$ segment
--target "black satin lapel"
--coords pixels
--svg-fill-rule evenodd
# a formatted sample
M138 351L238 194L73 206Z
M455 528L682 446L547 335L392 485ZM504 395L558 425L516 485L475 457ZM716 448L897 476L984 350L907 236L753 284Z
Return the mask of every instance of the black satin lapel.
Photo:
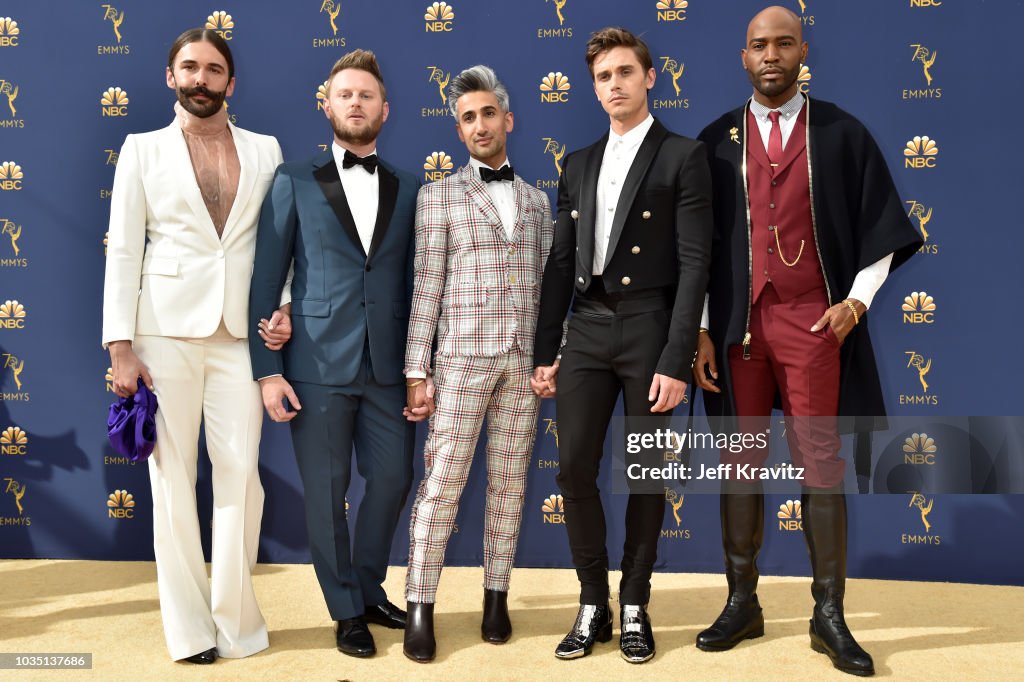
M333 211L339 223L352 241L362 253L366 256L348 203L341 183L339 173L335 161L332 159L322 167L314 169L313 174Z
M622 232L626 218L638 192L640 186L663 141L668 132L656 119L638 150L635 158L627 174L617 205L605 261L605 267L610 262Z
M396 176L379 164L377 171L379 178L379 191L378 210L367 261L371 260L382 242L389 226L396 205L399 183Z

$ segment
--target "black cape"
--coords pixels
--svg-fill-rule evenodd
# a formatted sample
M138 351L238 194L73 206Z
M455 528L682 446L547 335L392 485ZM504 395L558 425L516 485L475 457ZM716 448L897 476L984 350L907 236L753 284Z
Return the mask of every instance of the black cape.
M830 102L808 98L808 152L811 164L812 202L821 256L833 305L846 298L857 272L893 252L891 271L909 259L922 246L922 239L912 225L897 192L881 152L868 131L859 121ZM735 412L727 350L732 345L741 344L745 333L749 293L749 246L742 164L746 148L744 139L747 105L722 116L702 131L699 138L707 146L713 181L715 227L709 288L709 330L716 349L721 394L703 393L708 418L734 416ZM867 325L859 324L849 333L841 349L839 413L841 432L858 432L886 428L884 400ZM757 128L746 132L752 143L762 144Z

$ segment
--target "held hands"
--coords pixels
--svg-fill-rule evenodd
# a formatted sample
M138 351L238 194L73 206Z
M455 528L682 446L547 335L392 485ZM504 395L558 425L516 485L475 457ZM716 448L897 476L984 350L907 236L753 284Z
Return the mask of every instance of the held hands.
M274 312L269 320L261 318L258 324L258 334L264 341L267 348L273 351L279 351L290 338L292 333L291 319L290 321L291 304L289 302Z
M531 388L536 395L541 398L549 398L555 396L557 387L557 377L560 361L556 360L554 364L549 366L539 366L535 368L533 376L530 379Z
M121 340L108 343L108 349L110 354L113 379L113 387L116 395L123 398L134 395L138 390L137 379L141 376L147 388L153 391L153 382L149 371L133 351L131 341Z
M826 324L830 327L841 345L846 337L867 311L866 306L858 300L850 298L836 304L827 309L822 317L811 328L810 332L817 332L825 328ZM856 308L856 316L852 309Z
M263 378L259 382L264 406L268 414L273 421L281 423L291 421L301 409L301 405L291 385L281 376ZM293 410L289 411L283 406L286 398Z
M407 378L407 405L403 410L403 414L408 421L415 422L423 421L432 415L436 408L434 401L435 386L431 376L421 379Z
M714 384L718 377L717 366L715 356L715 348L709 333L702 331L698 335L697 350L693 367L694 381L699 388L709 392L720 393L721 389ZM709 372L712 378L708 379L705 369Z
M683 381L661 374L655 374L649 392L648 400L652 402L657 401L649 410L653 413L672 411L682 400L685 395L687 384Z

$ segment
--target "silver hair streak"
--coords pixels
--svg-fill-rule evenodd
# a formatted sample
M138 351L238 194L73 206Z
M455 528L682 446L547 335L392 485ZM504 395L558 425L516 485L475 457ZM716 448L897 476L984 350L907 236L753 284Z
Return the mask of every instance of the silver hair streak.
M483 65L476 65L466 69L453 78L448 88L448 105L453 116L457 118L457 101L463 95L470 92L491 92L496 95L499 105L505 112L509 112L509 95L505 86L490 67Z

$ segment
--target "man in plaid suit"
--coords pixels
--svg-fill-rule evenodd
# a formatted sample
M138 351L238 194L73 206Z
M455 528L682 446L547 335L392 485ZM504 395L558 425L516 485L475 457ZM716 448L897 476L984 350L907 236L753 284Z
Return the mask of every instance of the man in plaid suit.
M485 518L483 640L494 643L506 642L511 634L506 595L520 527L526 479L535 433L539 400L531 390L532 355L541 277L554 232L547 196L514 175L506 155L506 135L514 128L507 90L489 67L475 66L463 71L450 85L448 103L457 121L457 133L469 150L471 161L449 177L421 188L417 205L415 275L405 368L409 419L420 420L433 412L424 452L425 473L412 510L406 594L409 612L403 652L414 661L426 662L434 658L433 604L447 544L485 415L488 422L487 460L488 482ZM436 367L431 361L437 337Z

